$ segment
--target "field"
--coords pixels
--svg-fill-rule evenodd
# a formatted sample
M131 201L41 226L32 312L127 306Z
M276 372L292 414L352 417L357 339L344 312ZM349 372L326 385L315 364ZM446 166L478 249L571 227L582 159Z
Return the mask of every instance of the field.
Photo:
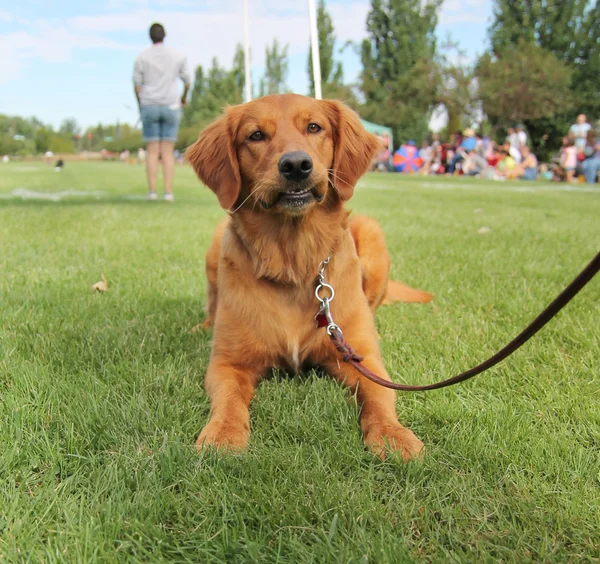
M294 377L278 373L261 384L251 408L252 444L246 455L197 454L192 445L208 416L209 402L201 384L209 356L210 334L188 331L204 317L204 256L215 224L222 215L215 198L185 166L176 169L176 203L146 202L143 168L119 163L69 163L60 174L40 163L9 163L0 168L0 562L364 562L599 561L600 552L600 280L595 280L540 335L500 366L470 382L446 390L417 394L398 394L399 417L427 444L422 461L405 465L394 457L382 462L363 449L355 404L336 383L317 371ZM432 305L391 305L378 311L377 320L385 362L396 381L424 383L448 377L483 360L520 331L592 259L600 244L600 187L492 182L474 180L367 175L361 182L350 207L378 218L384 227L393 259L393 277L436 294ZM104 272L110 288L104 295L91 290Z

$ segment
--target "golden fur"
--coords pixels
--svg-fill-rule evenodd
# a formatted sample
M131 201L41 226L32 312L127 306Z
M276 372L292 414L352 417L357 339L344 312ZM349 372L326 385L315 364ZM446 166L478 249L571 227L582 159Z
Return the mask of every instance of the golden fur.
M291 94L269 96L227 109L222 117L206 128L186 154L201 180L214 191L222 207L231 213L218 225L206 261L208 284L207 326L214 324L214 340L205 385L211 400L211 417L197 439L197 446L212 445L227 448L246 448L250 435L249 406L259 381L273 366L296 372L308 366L320 366L355 392L361 407L360 422L366 446L384 457L386 446L407 460L419 454L423 443L397 420L395 393L367 380L341 361L325 330L315 328L314 316L319 308L314 293L319 264L328 256L333 257L326 270L327 281L335 288L335 298L331 303L332 314L349 342L365 359L363 364L382 377L389 378L381 359L373 314L378 305L396 300L429 302L431 295L388 280L390 262L382 231L375 220L362 216L350 216L343 203L351 197L357 180L366 171L379 144L376 138L365 131L356 114L338 101L319 101ZM311 195L300 207L289 205L286 198L296 185L282 176L277 166L281 157L300 150L312 157L312 170L305 184Z

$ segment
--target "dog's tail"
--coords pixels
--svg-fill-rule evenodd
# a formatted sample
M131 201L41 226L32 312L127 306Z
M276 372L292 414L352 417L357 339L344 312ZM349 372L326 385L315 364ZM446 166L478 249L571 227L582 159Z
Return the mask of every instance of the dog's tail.
M385 297L382 303L385 305L396 302L415 303L428 303L433 299L433 295L427 292L410 287L402 283L393 280L389 280Z

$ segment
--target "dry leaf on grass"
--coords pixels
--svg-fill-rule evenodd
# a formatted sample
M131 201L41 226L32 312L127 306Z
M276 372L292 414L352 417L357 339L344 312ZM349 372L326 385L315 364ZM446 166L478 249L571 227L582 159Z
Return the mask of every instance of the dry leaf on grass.
M485 226L482 226L478 231L479 234L486 234L492 231L491 230L489 227Z
M96 283L92 286L93 289L99 292L104 292L108 290L108 284L104 274L102 272L101 275L102 280Z

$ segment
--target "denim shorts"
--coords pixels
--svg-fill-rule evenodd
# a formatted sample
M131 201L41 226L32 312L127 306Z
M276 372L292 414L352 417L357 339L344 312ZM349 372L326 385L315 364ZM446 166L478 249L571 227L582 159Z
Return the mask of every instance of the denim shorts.
M146 142L161 141L159 140L175 142L177 138L178 131L181 118L181 109L172 109L168 106L156 105L150 105L148 106L142 106L140 110L143 127L143 140Z

